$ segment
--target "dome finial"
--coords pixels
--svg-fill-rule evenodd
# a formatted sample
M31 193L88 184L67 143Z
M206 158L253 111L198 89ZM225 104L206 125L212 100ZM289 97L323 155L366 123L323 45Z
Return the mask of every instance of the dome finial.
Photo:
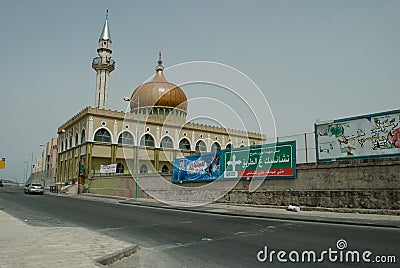
M106 21L108 18L108 8L106 11Z
M162 64L162 55L160 50L159 54L158 65L156 68L156 71L163 71L164 68Z

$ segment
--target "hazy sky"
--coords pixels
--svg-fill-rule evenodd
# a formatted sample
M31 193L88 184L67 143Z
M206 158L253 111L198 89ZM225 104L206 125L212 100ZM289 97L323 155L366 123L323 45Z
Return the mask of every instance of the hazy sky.
M104 22L105 12L109 8L109 22L112 41L113 57L116 62L116 70L110 75L109 108L125 111L126 105L121 98L130 95L136 87L154 73L158 51L162 50L165 67L185 62L198 60L219 62L234 67L249 76L259 87L271 106L279 136L313 131L313 124L317 118L325 120L398 109L400 96L400 1L349 1L322 1L113 1L97 0L75 1L34 0L21 1L1 0L0 5L0 27L2 62L0 66L1 82L0 110L1 116L0 157L7 157L7 168L0 171L0 178L22 177L23 162L31 158L26 153L34 152L36 158L42 149L39 145L56 136L57 127L86 106L93 106L95 91L95 72L91 68L91 61L97 54L98 39ZM184 89L189 98L203 94L199 88L192 92L188 86ZM244 98L251 98L244 93Z

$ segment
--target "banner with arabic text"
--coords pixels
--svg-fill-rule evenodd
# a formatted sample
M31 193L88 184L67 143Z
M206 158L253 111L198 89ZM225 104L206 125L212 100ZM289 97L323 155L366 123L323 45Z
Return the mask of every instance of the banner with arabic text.
M100 165L100 173L116 173L117 165L118 164L111 164L107 165Z
M296 141L290 141L273 144L267 144L258 146L244 147L225 151L222 164L221 162L223 179L258 178L263 179L286 178L296 178Z

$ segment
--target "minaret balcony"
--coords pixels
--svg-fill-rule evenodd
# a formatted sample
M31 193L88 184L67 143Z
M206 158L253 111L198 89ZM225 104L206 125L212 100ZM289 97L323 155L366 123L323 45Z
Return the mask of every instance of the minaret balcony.
M105 69L111 72L112 71L115 69L115 62L113 59L109 59L101 57L97 57L93 59L92 64L92 68L96 70L99 69Z

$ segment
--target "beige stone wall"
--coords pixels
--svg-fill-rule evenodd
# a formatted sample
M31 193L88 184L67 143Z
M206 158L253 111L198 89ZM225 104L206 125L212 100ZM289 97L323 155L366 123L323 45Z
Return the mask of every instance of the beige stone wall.
M66 181L77 179L79 164L85 164L85 178L89 177L91 172L97 172L99 163L106 164L117 163L117 160L135 158L136 131L137 115L127 114L123 112L87 107L58 128L58 168L57 177L58 181ZM223 150L230 143L233 147L246 146L253 144L260 144L265 142L265 136L254 133L192 123L182 124L181 118L165 121L165 118L153 117L146 121L144 116L139 116L140 121L139 128L139 141L146 133L153 137L155 148L148 148L140 147L139 160L141 165L145 164L149 171L161 171L164 165L172 167L170 162L176 157L180 157L195 154L195 144L201 140L205 142L208 151L210 151L213 143L218 143ZM125 130L133 136L134 144L125 146L133 149L124 150L118 143L118 138ZM111 143L94 142L94 134L100 129L106 129L111 137ZM174 149L164 151L160 146L161 141L165 136L172 139ZM190 144L190 150L186 151L179 150L179 142L186 137Z
M100 144L94 144L93 146L92 153L92 157L100 157L111 158L111 146L110 146L106 144L102 144L98 143Z
M267 180L258 188L256 192L251 193L247 190L249 185L249 181L242 181L228 194L222 198L217 202L240 203L245 203L263 205L285 205L294 204L302 206L308 206L371 209L400 209L400 158L382 158L380 159L352 160L327 163L302 164L297 166L297 179L277 180Z

